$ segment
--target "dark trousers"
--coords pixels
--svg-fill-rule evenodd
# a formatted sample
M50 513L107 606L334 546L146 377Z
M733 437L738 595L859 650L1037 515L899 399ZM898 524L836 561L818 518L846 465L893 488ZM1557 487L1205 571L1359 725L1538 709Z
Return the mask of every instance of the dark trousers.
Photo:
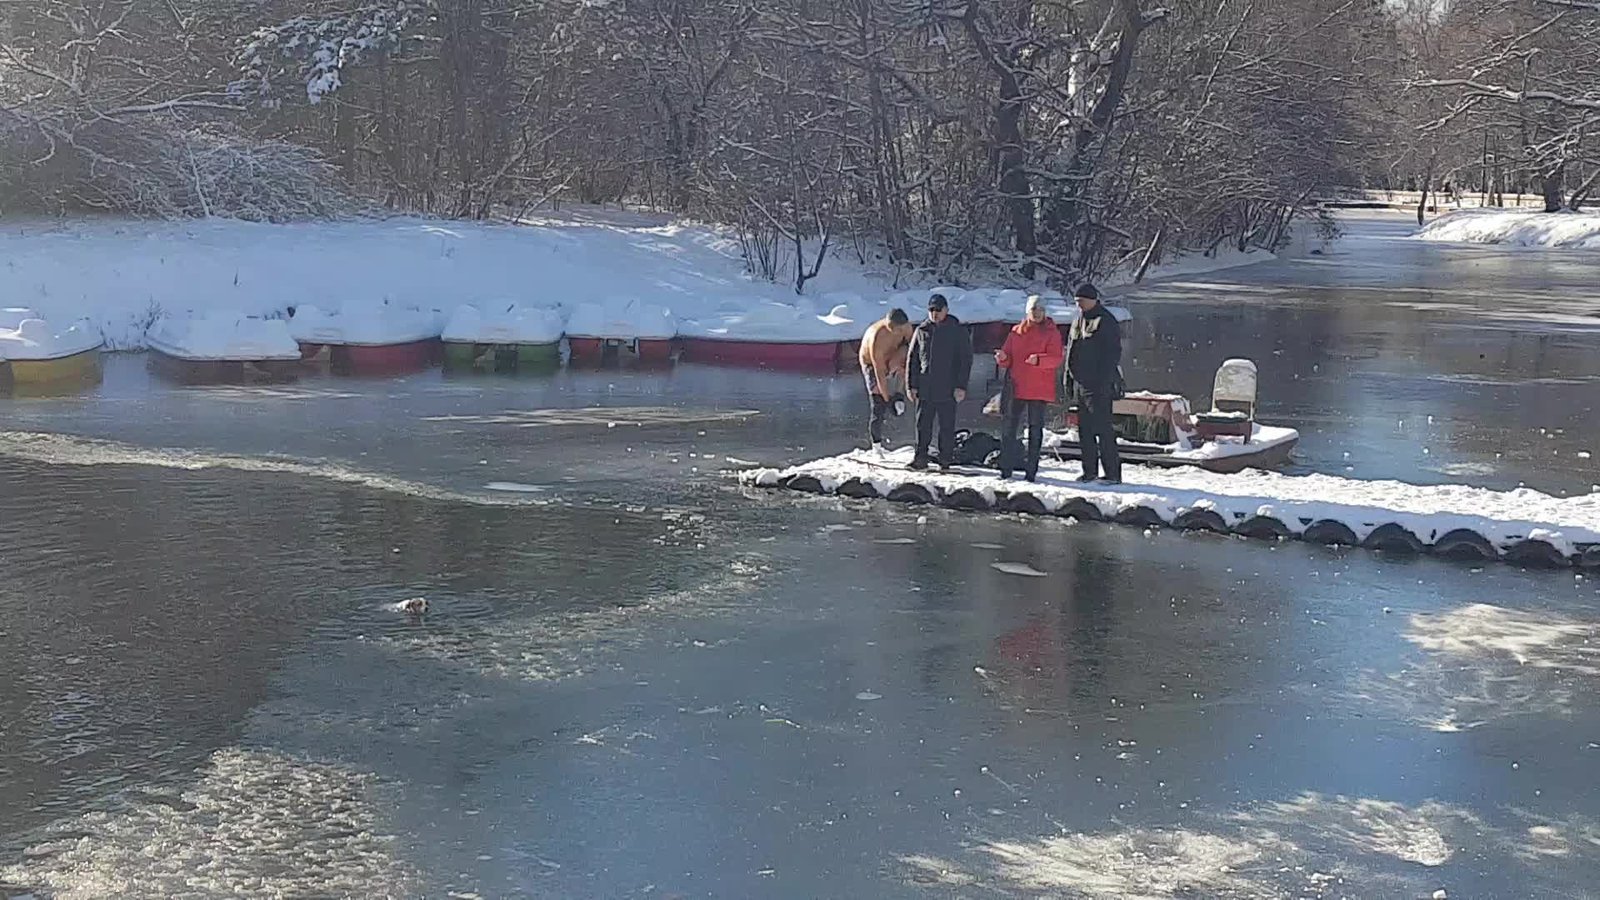
M1084 474L1097 478L1103 465L1105 478L1120 481L1121 473L1112 413L1113 396L1109 387L1089 389L1079 384L1077 391L1079 414L1080 450Z
M935 399L920 397L918 402L916 459L926 461L937 421L939 460L942 466L955 464L955 423L957 403L953 397L946 399Z
M1044 426L1048 402L1035 400L1013 400L1007 411L1003 438L1002 465L1002 475L1008 477L1021 460L1024 472L1031 477L1037 474L1041 455ZM1027 419L1028 433L1027 457L1022 460L1022 447L1017 435L1024 415Z
M891 403L874 392L869 394L871 409L869 428L869 437L873 444L883 443L884 424L891 409Z

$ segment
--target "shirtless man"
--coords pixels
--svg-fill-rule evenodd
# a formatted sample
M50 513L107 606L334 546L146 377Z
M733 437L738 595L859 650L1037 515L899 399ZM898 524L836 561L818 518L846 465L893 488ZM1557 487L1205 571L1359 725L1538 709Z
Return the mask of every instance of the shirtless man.
M872 448L880 448L884 445L883 424L897 396L890 391L890 379L895 375L904 376L914 327L903 310L895 308L883 319L875 322L866 330L860 345L859 360L871 404L869 435Z

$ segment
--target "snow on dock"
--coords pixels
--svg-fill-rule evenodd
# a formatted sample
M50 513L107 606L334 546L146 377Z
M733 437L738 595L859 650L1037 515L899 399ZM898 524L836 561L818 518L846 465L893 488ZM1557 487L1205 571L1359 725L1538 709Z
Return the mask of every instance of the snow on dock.
M1036 482L1004 481L988 470L959 468L953 473L908 471L909 449L884 454L856 451L783 469L764 468L741 473L741 481L750 485L977 510L992 510L1234 534L1265 539L1290 539L1407 553L1428 553L1461 560L1502 560L1523 565L1600 567L1600 493L1562 499L1528 489L1498 491L1463 485L1420 486L1394 481L1367 481L1320 474L1292 476L1258 470L1226 475L1198 470L1124 466L1125 485L1079 484L1077 463L1045 463Z

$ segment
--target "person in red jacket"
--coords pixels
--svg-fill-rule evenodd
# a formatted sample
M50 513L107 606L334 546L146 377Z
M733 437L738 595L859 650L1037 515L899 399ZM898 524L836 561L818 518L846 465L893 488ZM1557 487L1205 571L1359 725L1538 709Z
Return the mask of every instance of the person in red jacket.
M1034 294L1028 299L1026 315L1013 329L996 355L997 365L1008 372L1011 382L1012 401L1006 412L1002 455L1002 478L1009 478L1020 454L1017 433L1023 414L1028 418L1028 451L1024 466L1025 478L1031 482L1036 480L1041 454L1045 416L1048 405L1056 400L1059 371L1064 363L1065 355L1061 333L1047 313L1042 298Z

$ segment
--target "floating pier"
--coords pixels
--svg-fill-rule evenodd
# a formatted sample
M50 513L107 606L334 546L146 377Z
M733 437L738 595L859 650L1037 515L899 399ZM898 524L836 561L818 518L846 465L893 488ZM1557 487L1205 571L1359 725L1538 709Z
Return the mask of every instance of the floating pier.
M1296 540L1327 545L1356 546L1398 554L1428 554L1465 562L1501 561L1531 567L1600 569L1600 493L1563 499L1527 489L1499 491L1462 485L1415 485L1394 481L1368 481L1325 475L1293 476L1259 470L1227 475L1195 470L1125 466L1123 485L1078 484L1081 470L1076 463L1045 464L1036 483L1001 479L991 470L959 467L951 472L908 470L909 449L886 454L860 450L783 469L761 468L740 474L747 485L974 511L996 511L1239 535L1264 540Z

